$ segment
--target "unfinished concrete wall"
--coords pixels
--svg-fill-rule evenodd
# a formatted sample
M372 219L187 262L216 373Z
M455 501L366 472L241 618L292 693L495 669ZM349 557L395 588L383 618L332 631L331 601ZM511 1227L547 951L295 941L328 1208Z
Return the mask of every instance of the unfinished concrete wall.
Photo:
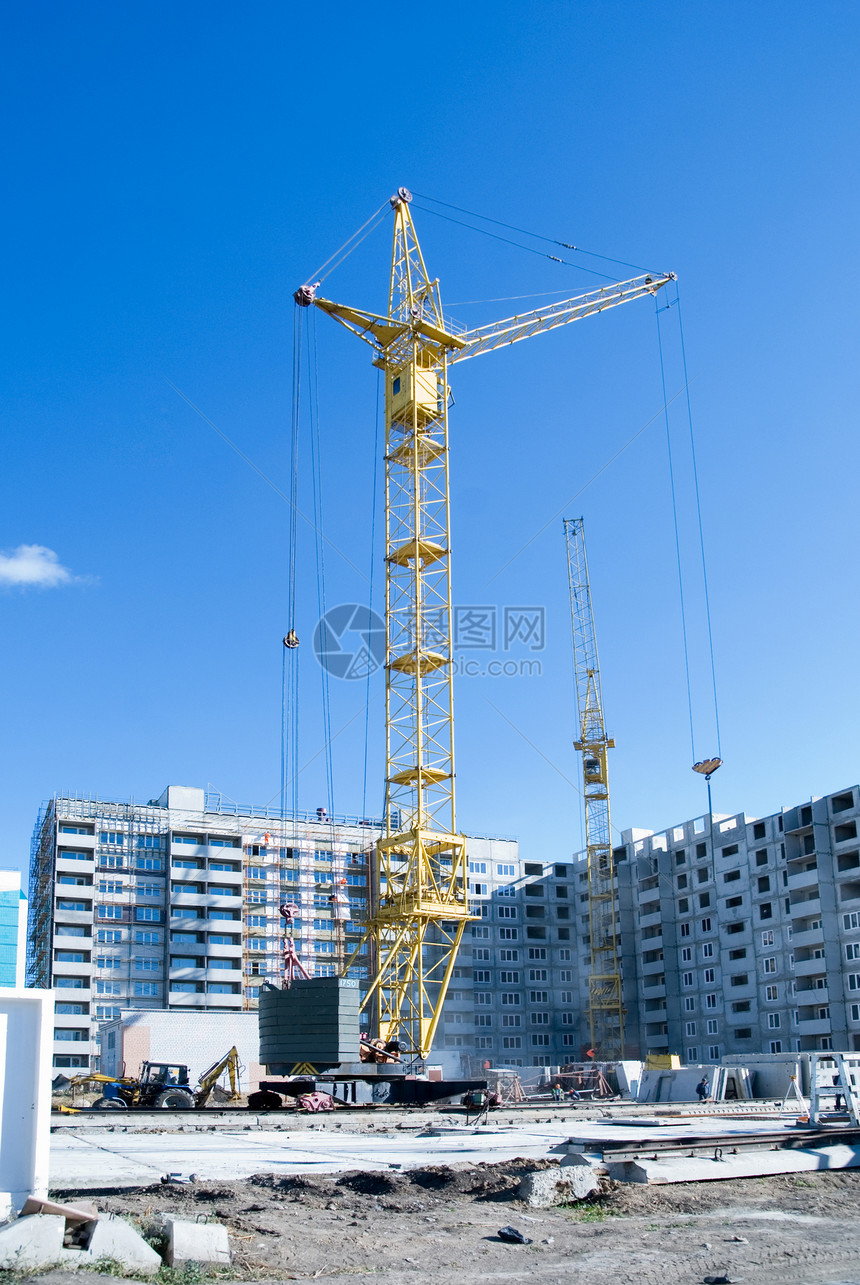
M120 1018L101 1029L102 1063L108 1074L120 1074L125 1062L125 1075L138 1075L142 1061L187 1063L192 1086L200 1075L235 1045L242 1065L240 1089L244 1094L258 1089L262 1071L258 1058L258 1024L256 1012L185 1012L170 1010L125 1010Z
M46 1198L48 1186L51 1073L54 1001L50 990L0 988L0 1219L13 1210L18 1211L30 1194Z

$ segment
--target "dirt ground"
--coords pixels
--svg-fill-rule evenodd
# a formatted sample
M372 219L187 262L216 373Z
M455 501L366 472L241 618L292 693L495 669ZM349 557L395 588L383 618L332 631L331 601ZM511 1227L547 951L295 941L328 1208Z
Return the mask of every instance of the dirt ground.
M516 1198L517 1183L524 1174L552 1163L524 1162L308 1177L257 1175L243 1182L174 1184L94 1194L99 1208L132 1217L145 1232L159 1212L222 1222L229 1229L234 1267L217 1275L251 1281L315 1280L322 1285L352 1285L372 1279L383 1285L419 1281L459 1283L540 1281L546 1285L581 1280L594 1285L665 1285L724 1277L750 1285L860 1285L860 1172L848 1171L660 1186L610 1184L596 1199L573 1206L547 1210L531 1209ZM511 1224L532 1241L527 1245L504 1243L497 1231ZM81 1274L55 1273L30 1280L49 1285L85 1280Z

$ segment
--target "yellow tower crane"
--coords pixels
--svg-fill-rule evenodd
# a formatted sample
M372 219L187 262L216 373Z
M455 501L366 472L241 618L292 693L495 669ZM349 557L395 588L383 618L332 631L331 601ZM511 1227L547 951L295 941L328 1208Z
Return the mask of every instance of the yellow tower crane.
M468 914L466 842L455 825L448 414L450 365L639 298L652 296L673 277L666 275L643 276L476 329L463 330L443 316L439 285L427 272L409 208L411 193L403 187L391 199L394 229L387 315L322 299L310 283L295 292L297 305L318 307L371 346L385 381L386 637L386 835L378 842L372 864L370 912L364 941L370 948L371 982L362 1007L372 1006L380 1039L399 1041L404 1052L424 1058L431 1048Z
M617 944L613 853L611 834L607 752L615 743L606 734L598 656L582 518L564 520L567 547L579 735L574 747L581 752L587 859L590 952L589 997L589 1018L591 1046L595 1060L608 1061L622 1059L624 1046L622 986Z

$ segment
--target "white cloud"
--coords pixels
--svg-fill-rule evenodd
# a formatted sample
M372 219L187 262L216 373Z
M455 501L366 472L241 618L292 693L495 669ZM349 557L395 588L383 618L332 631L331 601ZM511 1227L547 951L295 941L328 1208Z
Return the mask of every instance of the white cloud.
M51 549L38 545L20 545L16 549L4 553L0 552L0 586L24 586L50 588L74 582L77 578L59 562L58 555Z

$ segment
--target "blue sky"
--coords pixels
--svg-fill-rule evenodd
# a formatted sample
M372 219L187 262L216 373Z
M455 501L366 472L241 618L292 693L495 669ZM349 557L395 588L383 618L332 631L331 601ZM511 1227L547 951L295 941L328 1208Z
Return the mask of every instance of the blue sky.
M282 638L287 622L288 489L293 292L398 186L619 259L678 273L706 545L725 766L714 780L714 809L762 813L857 781L857 194L857 6L846 4L469 3L418 11L345 5L36 3L3 13L5 449L0 516L3 706L1 865L24 866L37 806L57 788L148 800L169 782L208 785L241 802L278 801ZM585 515L608 722L618 744L611 759L614 823L660 828L705 809L704 787L692 772L665 426L660 416L608 467L604 466L662 407L654 307L646 301L454 368L451 429L455 600L462 605L541 606L547 615L541 677L461 678L456 691L459 824L474 832L518 835L527 856L561 856L581 843L562 518ZM364 346L319 316L316 337L325 532L364 574L331 551L326 559L327 603L368 601L377 377ZM600 279L440 219L416 196L415 225L452 315L473 325L524 307L511 296L588 290ZM364 683L332 683L334 793L337 811L379 813L382 774L382 676L371 679L366 798ZM684 398L670 408L698 757L716 749ZM324 284L329 296L376 310L385 304L390 227L370 237ZM302 651L301 758L311 761L323 742L318 674L308 648ZM317 617L313 540L300 533L296 630L309 640ZM677 308L661 315L667 390L684 385ZM313 809L327 798L322 755L301 774L300 802ZM177 386L257 467L255 472L169 385ZM312 502L307 450L302 448L302 506ZM377 520L376 606L383 579Z

